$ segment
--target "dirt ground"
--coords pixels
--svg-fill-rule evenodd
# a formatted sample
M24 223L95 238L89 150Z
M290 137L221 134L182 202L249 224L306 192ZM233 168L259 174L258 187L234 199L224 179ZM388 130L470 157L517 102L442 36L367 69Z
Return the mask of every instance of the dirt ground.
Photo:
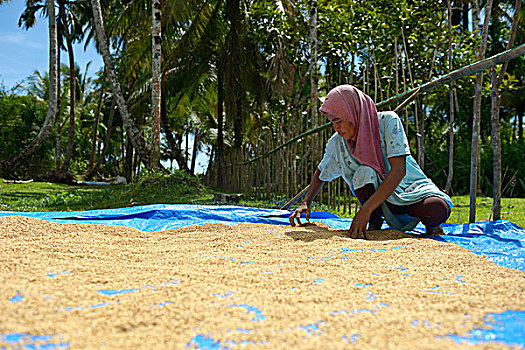
M497 349L505 348L501 343L485 343L475 346L460 344L449 338L449 334L465 335L485 324L485 314L525 309L525 272L501 267L456 245L394 231L371 231L367 240L353 240L346 237L344 231L330 229L321 224L298 227L244 224L233 226L215 224L151 233L123 227L80 224L61 224L20 217L0 217L0 347L53 344L57 347L86 348L195 348L208 346L217 348L316 349L360 348L373 349L455 349L459 347Z

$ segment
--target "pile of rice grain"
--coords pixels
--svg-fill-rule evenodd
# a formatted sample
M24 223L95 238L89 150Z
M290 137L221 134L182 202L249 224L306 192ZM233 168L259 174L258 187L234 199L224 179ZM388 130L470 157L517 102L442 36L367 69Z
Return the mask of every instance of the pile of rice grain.
M465 335L484 324L486 314L525 308L525 272L500 267L456 245L394 231L375 231L368 234L369 240L354 240L347 238L344 231L333 230L321 224L299 227L243 224L235 226L215 224L151 233L123 227L80 224L60 224L22 217L5 217L0 220L0 347L51 344L76 348L186 348L197 348L212 344L219 348L243 347L276 349L311 348L456 349L459 345L448 334ZM502 343L484 343L473 347L501 349Z

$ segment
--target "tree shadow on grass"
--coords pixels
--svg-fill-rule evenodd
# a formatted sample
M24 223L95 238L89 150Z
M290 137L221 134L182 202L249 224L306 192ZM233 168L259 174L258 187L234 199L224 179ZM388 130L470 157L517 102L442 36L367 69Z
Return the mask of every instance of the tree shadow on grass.
M346 230L334 230L323 224L319 223L306 223L293 229L285 235L295 240L300 240L306 242L311 242L318 239L329 239L336 236L350 240L354 240L349 237ZM418 239L420 236L407 233L395 230L377 230L375 231L367 231L366 236L366 241L381 241L398 240L408 238Z

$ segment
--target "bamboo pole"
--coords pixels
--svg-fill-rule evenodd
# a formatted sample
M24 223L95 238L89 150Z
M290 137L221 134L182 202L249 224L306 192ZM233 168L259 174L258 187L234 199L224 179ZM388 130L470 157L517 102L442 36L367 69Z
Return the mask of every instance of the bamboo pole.
M373 55L373 61L372 61L374 72L374 95L373 99L375 102L378 98L377 99L378 89L378 79L377 66L375 58L375 54L374 49L372 53Z
M337 182L336 192L337 204L337 211L340 211L341 197L340 199L341 183L341 177Z
M393 79L394 61L393 59L391 62L390 71L388 77L388 82L386 92L387 99L388 98L390 97L390 92L391 84ZM397 95L397 90L396 93ZM383 98L382 99L383 101Z
M412 101L417 97L420 91L419 87L411 96L404 101L398 106L393 111L397 113L399 110L404 108Z
M394 45L395 49L394 56L395 54L395 96L397 96L399 92L399 68L398 55L398 51L397 36L394 37L395 41Z
M508 61L503 64L499 73L497 74L494 66L490 68L491 78L491 111L492 133L491 131L493 150L493 196L492 217L495 221L501 219L501 199L502 195L501 186L501 149L499 112L501 96L499 94L499 88L504 78L508 65ZM521 6L521 0L516 0L515 5L515 10L512 22L509 40L507 45L507 49L513 46L514 41L518 25Z
M492 216L494 220L500 220L501 218L501 173L501 155L500 132L499 109L499 86L498 75L495 70L495 66L490 68L491 84L491 114L492 134L491 132L493 148L493 197Z
M267 157L262 159L264 159L264 167L265 173L264 171L265 177L265 198L268 202L270 199L270 194L271 190L270 188L271 180L270 163L270 159L271 158ZM270 147L269 142L269 137L268 132L265 136L265 145L264 149L269 151Z
M454 143L454 120L455 116L454 111L454 82L450 79L449 86L449 129L449 160L448 164L449 168L445 190L446 194L450 192L452 184L453 172L453 165ZM449 71L452 70L452 23L451 25L452 19L451 0L447 0L448 14L448 42L449 40L448 49L448 65Z
M482 82L483 76L483 70L477 74L476 81L476 94L474 102L474 111L472 132L471 155L470 178L470 201L469 222L472 223L476 221L476 200L478 184L479 158L480 129L481 113ZM493 0L487 0L485 11L485 16L480 47L478 53L478 59L484 58L487 44L488 29L491 13Z
M401 56L402 61L401 64L402 71L403 89L405 91L407 91L407 81L405 71L405 63L406 58L405 56ZM405 105L405 132L408 138L409 127L409 123L408 110ZM403 54L403 52L401 49L401 54Z
M368 64L367 60L364 61L365 69L365 76L364 89L363 91L368 95L370 95L370 91L369 93L370 88L369 71Z
M297 179L298 174L297 173L297 144L294 143L292 146L292 155L291 153L292 159L293 168L292 171L292 193L296 193L294 192L297 191L298 184ZM293 128L294 133L295 133L298 127L298 123L292 123L294 130Z

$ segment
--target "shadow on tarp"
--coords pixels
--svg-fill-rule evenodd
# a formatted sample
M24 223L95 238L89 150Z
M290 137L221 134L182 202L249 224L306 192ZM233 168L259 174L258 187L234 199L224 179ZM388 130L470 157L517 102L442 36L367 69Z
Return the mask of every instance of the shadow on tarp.
M318 226L313 223L304 223L300 228L287 233L286 234L288 237L305 242L311 242L320 239L329 239L335 236L348 239L348 231L344 229L329 230L321 226ZM420 235L416 235L395 230L379 230L375 231L368 231L366 234L366 239L370 241L386 241L397 240L407 238L420 238Z

